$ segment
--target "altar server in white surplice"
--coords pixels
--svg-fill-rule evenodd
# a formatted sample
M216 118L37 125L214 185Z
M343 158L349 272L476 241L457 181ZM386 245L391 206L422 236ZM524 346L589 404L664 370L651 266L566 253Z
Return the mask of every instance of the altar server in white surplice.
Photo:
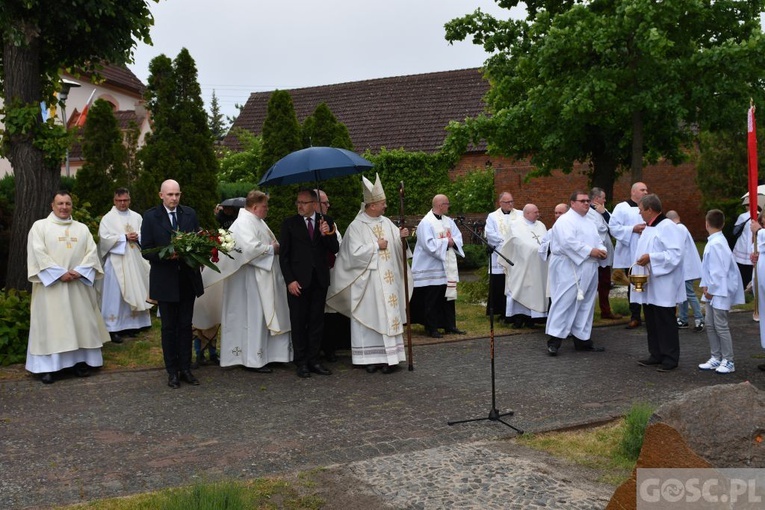
M242 365L262 373L269 373L273 370L265 365L274 362L291 362L293 357L291 345L289 311L287 301L286 287L278 259L279 244L264 220L268 213L268 196L262 192L253 190L247 194L245 206L229 229L242 253L232 252L233 259L222 256L218 265L220 274L205 268L203 275L205 294L196 301L194 313L194 326L204 330L220 322L221 326L220 347L220 366Z
M61 191L56 194L52 202L52 212L47 218L36 221L29 232L27 250L28 278L32 285L32 292L30 326L26 365L28 371L41 375L42 383L49 384L54 382L53 373L65 368L74 367L77 375L83 377L89 375L89 367L99 367L104 365L101 350L102 344L110 339L99 310L94 284L95 280L103 277L103 272L93 237L85 225L71 219L72 201L69 192Z
M506 260L500 257L499 263L507 272L505 291L507 298L506 315L513 318L515 327L534 326L533 319L546 317L548 308L547 283L548 264L539 257L539 247L547 232L546 226L538 220L540 212L535 204L526 204L523 209L523 217L514 223L509 239L501 246L500 253L513 263L512 268Z
M649 194L642 198L639 205L641 216L647 226L643 231L637 245L635 264L647 268L648 278L644 292L630 292L630 302L643 305L646 320L647 338L649 357L637 362L644 366L656 365L659 371L673 370L678 366L680 350L678 330L675 315L676 305L686 300L683 257L686 238L685 232L663 214L661 201L657 195Z
M456 325L455 302L457 298L457 283L459 279L457 254L464 258L462 234L452 219L447 216L450 205L447 195L439 194L432 199L432 208L423 218L417 226L417 240L412 262L413 292L410 309L412 322L422 324L425 328L428 335L434 338L443 337L437 329L442 328L448 334L465 334L465 331L459 330Z
M577 351L601 352L603 348L594 346L591 337L595 298L597 290L598 267L607 263L608 253L593 222L587 217L590 201L588 193L578 191L572 194L570 201L570 210L558 218L551 230L548 280L551 294L551 304L547 320L546 333L549 337L547 344L548 354L552 356L557 355L562 343L569 335L573 336L574 346Z
M374 184L362 176L364 202L363 207L346 231L336 259L333 278L328 292L327 305L351 319L352 364L365 366L368 373L372 373L379 369L386 374L397 370L399 363L406 360L403 340L404 324L406 320L406 294L402 238L410 235L407 228L400 229L390 220L382 215L386 208L386 198L378 175Z
M114 207L102 218L99 228L99 253L103 260L104 276L101 297L101 312L107 329L113 342L122 343L124 334L129 334L133 331L151 326L150 309L152 305L147 302L149 281L150 263L141 256L140 235L142 216L130 209L130 194L126 188L118 188L114 194Z

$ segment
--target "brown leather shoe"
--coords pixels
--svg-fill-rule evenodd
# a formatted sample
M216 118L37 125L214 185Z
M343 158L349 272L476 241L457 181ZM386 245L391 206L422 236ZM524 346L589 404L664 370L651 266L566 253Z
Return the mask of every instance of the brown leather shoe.
M635 329L641 326L641 322L639 320L635 320L633 319L634 320L630 320L629 324L626 327L626 329Z

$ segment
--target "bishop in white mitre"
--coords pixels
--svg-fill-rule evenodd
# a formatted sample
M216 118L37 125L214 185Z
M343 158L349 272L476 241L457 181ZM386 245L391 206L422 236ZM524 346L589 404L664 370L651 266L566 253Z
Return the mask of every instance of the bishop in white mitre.
M74 366L77 376L88 376L90 367L99 367L103 365L101 346L110 339L99 310L94 282L104 276L93 237L85 225L71 219L72 203L70 194L65 191L56 194L52 203L52 212L48 217L35 222L29 232L27 250L28 279L32 284L32 293L30 326L26 365L28 371L41 375L42 383L49 384L54 382L53 373Z
M291 330L285 283L278 260L279 243L265 221L268 213L268 196L260 191L253 190L248 193L245 204L229 229L235 240L235 247L242 252L231 252L232 258L222 256L218 264L220 274L207 268L203 272L205 294L196 300L194 312L194 326L199 329L207 329L220 324L220 365L224 367L241 365L260 373L271 373L270 362L292 362Z
M104 322L113 342L122 343L122 333L128 333L151 326L150 310L152 305L147 300L148 294L150 263L141 256L140 234L142 216L130 209L130 194L126 188L118 188L114 194L114 206L101 220L99 228L99 253L103 260L104 275L101 292L101 311Z
M368 372L372 373L379 369L384 373L390 373L396 370L400 362L406 360L403 340L404 324L406 320L406 293L403 243L401 239L409 235L408 228L400 229L390 220L383 215L386 208L386 199L378 174L374 185L362 175L364 202L363 207L346 231L335 264L334 275L328 292L327 305L350 318L351 326L352 364L365 366Z

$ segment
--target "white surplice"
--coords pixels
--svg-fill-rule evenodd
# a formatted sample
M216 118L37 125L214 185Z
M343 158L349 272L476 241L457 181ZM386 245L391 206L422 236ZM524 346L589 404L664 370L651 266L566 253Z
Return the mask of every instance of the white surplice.
M104 275L101 292L101 311L107 330L111 332L143 328L151 326L150 309L152 305L147 303L150 263L142 257L140 243L126 242L126 234L135 232L140 233L142 216L132 210L120 211L114 206L102 219L99 228L99 252L104 262Z
M720 310L730 310L732 306L745 303L743 287L744 288L740 273L726 239L722 232L717 232L709 236L704 252L701 275L700 287L707 287L707 292L713 296L708 305ZM706 301L706 297L702 297L702 301Z
M702 274L702 261L695 243L688 229L682 224L675 224L683 233L684 244L683 245L683 265L684 281L695 280L701 278Z
M590 340L594 311L599 265L605 264L605 260L599 260L589 256L593 248L605 250L595 225L591 220L571 209L557 219L551 230L548 279L552 303L549 310L546 326L546 334L558 338L565 339L570 334L583 341Z
M652 226L647 226L641 235L636 248L636 254L633 263L644 254L649 254L651 260L647 266L649 276L643 292L635 292L633 285L630 294L630 301L634 303L655 305L662 307L673 307L685 301L686 295L683 262L685 239L684 232L671 220L665 218ZM635 274L641 274L642 269L635 267Z
M523 216L514 208L507 215L500 208L488 215L484 230L486 239L490 246L499 250L509 237L512 227L512 223ZM489 274L506 274L506 267L498 262L499 258L495 252L491 253L491 265L489 269Z
M395 365L406 360L403 339L404 324L406 319L406 310L404 272L404 252L399 230L388 218L382 216L374 218L361 211L346 230L335 264L333 279L328 291L327 306L351 318L352 363L358 365L382 364ZM379 250L378 239L388 240L387 249Z
M104 276L92 235L84 224L70 220L61 220L52 213L47 218L36 221L29 231L27 249L28 279L32 284L31 316L26 365L27 370L34 373L54 372L83 361L93 367L102 366L101 346L110 339L99 310L94 282ZM69 270L76 270L82 277L74 281L63 282L58 279Z
M291 362L293 357L291 343L289 311L287 303L286 287L279 263L271 244L276 239L265 222L243 207L230 229L240 253L232 252L233 259L221 254L218 265L220 274L207 268L203 272L206 293L195 301L194 326L201 329L206 329L221 323L220 352L220 366L242 365L252 368L260 368L271 362Z
M505 269L506 275L505 284L505 293L508 299L505 315L509 317L518 314L528 315L534 318L546 317L548 306L547 288L548 264L539 257L539 248L547 233L547 229L542 222L538 221L532 223L522 217L514 223L512 231L506 241L500 249L500 253L515 265L511 266L501 257L498 263Z
M640 235L632 231L634 226L645 222L640 215L638 205L630 200L618 203L612 213L608 224L610 233L616 240L613 263L613 267L624 269L628 268L633 264L636 259L636 253L637 245Z
M456 257L455 252L464 258L462 234L452 219L445 215L438 219L431 210L426 214L418 225L416 232L417 240L412 262L413 287L419 287L447 285L447 300L456 300L456 285L459 279ZM448 241L450 237L454 243L454 249L450 251Z

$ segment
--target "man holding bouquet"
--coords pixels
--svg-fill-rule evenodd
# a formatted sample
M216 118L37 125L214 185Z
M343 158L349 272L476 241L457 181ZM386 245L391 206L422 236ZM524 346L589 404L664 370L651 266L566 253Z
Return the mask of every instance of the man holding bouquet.
M197 216L193 208L179 205L181 194L179 183L173 180L167 180L162 183L159 194L162 204L147 210L144 214L141 229L141 238L143 242L144 256L150 263L149 297L157 302L161 321L161 335L164 361L168 376L168 386L174 389L180 388L180 380L193 385L200 385L190 370L192 347L192 319L195 299L204 293L200 269L191 267L175 255L168 258L162 258L156 249L171 245L173 236L178 232L197 232L199 228Z

